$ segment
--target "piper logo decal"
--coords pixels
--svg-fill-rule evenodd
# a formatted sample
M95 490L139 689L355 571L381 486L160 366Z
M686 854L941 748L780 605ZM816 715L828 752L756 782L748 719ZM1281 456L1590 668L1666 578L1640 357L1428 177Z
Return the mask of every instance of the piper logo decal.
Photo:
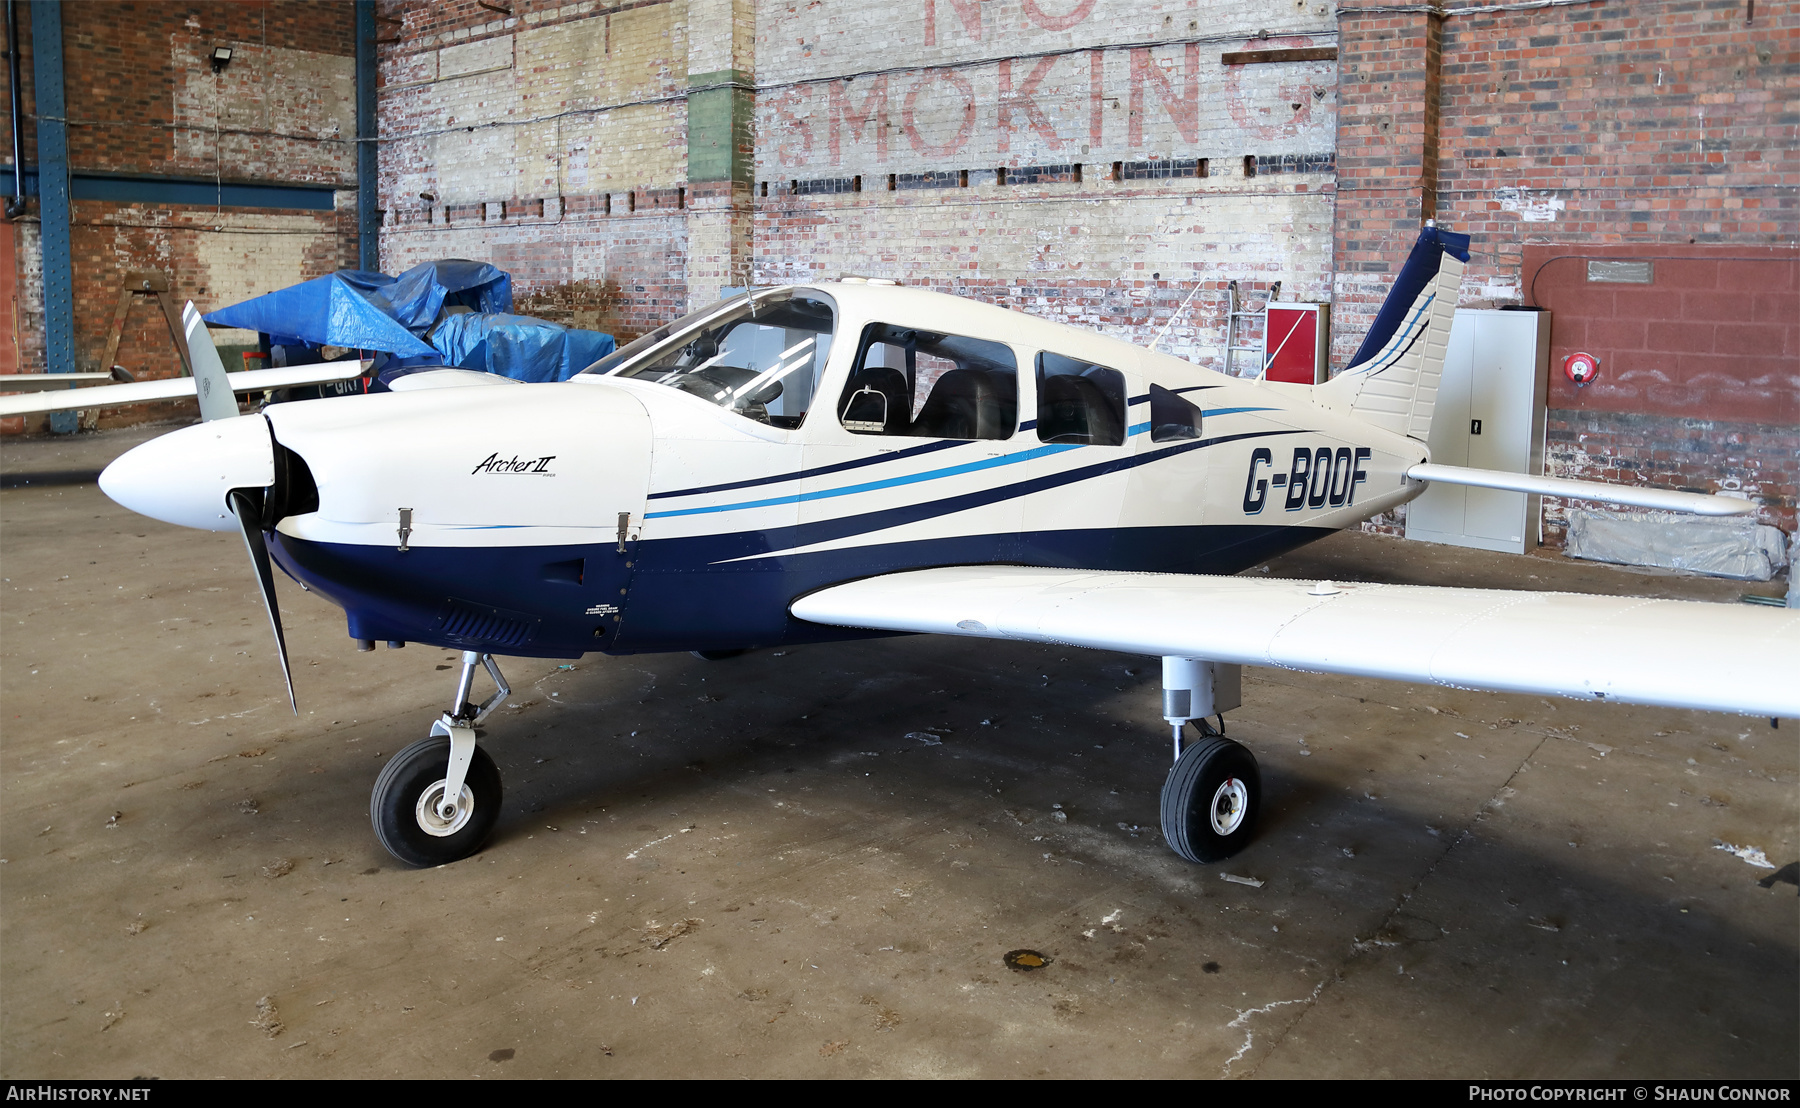
M1283 509L1296 512L1302 508L1338 507L1353 504L1357 486L1368 479L1364 465L1372 456L1371 448L1329 447L1309 448L1301 447L1294 450L1287 472L1269 473L1260 467L1273 467L1273 452L1267 448L1257 448L1252 452L1242 509L1247 514L1259 514L1268 503L1270 489L1285 489Z
M471 471L471 475L485 473L518 474L554 476L554 473L547 470L548 463L554 459L555 455L522 460L516 455L508 459L499 459L496 451Z

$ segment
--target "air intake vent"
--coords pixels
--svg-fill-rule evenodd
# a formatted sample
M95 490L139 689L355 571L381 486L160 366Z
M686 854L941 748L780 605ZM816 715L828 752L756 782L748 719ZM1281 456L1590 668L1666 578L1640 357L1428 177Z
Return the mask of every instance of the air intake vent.
M525 614L472 603L451 598L445 605L436 628L438 632L471 648L521 647L532 639L538 621Z

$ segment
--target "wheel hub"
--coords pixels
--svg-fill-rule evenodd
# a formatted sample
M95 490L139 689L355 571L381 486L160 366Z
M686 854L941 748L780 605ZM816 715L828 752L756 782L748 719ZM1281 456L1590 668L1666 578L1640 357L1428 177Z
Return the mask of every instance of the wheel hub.
M426 833L435 837L448 837L461 830L468 822L474 812L474 800L472 792L466 784L462 786L454 812L448 815L443 812L447 779L440 779L429 786L422 792L417 802L415 812L419 827Z
M1244 820L1248 803L1248 788L1240 778L1228 777L1219 787L1213 796L1210 811L1211 828L1219 836L1228 836L1237 830Z

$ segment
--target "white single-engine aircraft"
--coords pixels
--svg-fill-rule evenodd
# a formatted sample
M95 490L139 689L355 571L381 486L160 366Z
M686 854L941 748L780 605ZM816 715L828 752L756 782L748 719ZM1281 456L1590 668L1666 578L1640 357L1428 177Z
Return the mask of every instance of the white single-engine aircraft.
M1430 465L1425 442L1469 239L1427 225L1356 358L1330 383L1313 388L1240 380L1092 333L947 295L858 281L751 291L647 333L568 382L525 386L491 375L441 371L402 378L404 392L283 405L185 428L136 447L105 470L100 486L121 505L161 520L209 530L242 530L280 644L270 559L305 587L344 608L359 647L415 641L464 652L451 708L381 771L370 802L376 834L393 855L413 865L440 865L478 850L496 823L502 785L475 729L509 692L494 655L550 657L688 650L711 656L776 645L915 631L1051 642L1163 656L1163 714L1175 731L1175 763L1162 792L1166 841L1188 860L1217 861L1249 841L1261 796L1256 759L1206 722L1235 706L1242 663L1775 716L1800 714L1800 615L1753 607L1537 593L1222 577L1409 501L1431 480L1726 515L1752 509L1745 501ZM1579 657L1542 648L1545 626L1585 644ZM499 687L482 705L469 703L478 667Z

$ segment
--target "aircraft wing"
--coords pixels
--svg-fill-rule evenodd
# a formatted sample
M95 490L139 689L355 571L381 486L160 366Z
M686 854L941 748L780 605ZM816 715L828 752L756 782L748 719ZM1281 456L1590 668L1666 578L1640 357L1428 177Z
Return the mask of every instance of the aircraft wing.
M1068 644L1122 652L1425 682L1451 687L1537 693L1769 716L1800 717L1800 611L1755 606L1556 593L996 566L929 569L874 577L816 591L791 605L794 616L826 625Z
M0 417L119 406L150 401L192 398L196 396L196 378L176 377L167 379L0 396ZM334 382L357 377L364 371L366 363L356 360L292 367L242 371L228 374L227 379L236 394ZM0 377L0 393L6 390L6 378ZM62 376L78 379L86 375L67 374Z
M110 373L47 373L43 374L0 374L0 392L31 392L70 388L76 386L85 386L130 379L126 378L116 378Z

